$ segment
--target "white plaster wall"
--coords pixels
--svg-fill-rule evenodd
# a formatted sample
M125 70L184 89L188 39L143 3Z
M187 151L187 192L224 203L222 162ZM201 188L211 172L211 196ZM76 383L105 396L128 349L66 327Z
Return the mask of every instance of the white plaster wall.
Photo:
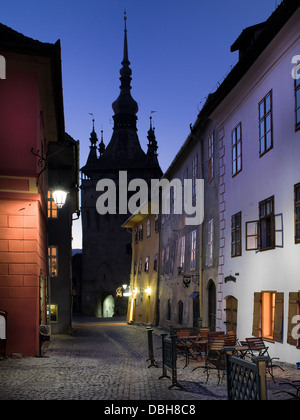
M243 339L252 335L253 300L254 292L267 291L284 292L284 320L283 343L270 344L271 353L282 360L294 363L300 361L300 351L286 343L287 337L288 298L290 292L300 290L300 244L294 244L294 185L300 182L300 131L295 132L295 105L294 82L291 75L292 67L292 57L300 54L300 39L299 28L300 12L297 12L244 77L213 114L213 118L220 130L224 128L225 154L224 158L225 170L224 180L225 186L225 241L223 273L225 277L231 274L237 278L237 282L223 283L223 278L219 277L221 294L223 301L220 323L224 330L225 308L225 297L231 295L238 299L238 338ZM245 236L245 222L259 219L258 206L260 201L268 198L274 194L275 214L283 214L284 247L262 252L246 251ZM259 137L258 104L271 89L273 97L273 149L259 158ZM242 121L242 172L235 177L231 176L231 132ZM231 258L231 216L240 211L242 212L242 257Z

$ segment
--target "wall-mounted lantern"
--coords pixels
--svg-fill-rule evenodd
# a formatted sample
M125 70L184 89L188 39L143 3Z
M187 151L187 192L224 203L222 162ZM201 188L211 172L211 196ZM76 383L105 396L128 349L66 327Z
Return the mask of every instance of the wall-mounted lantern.
M60 209L64 206L68 193L68 192L61 190L54 190L52 193L52 194L54 201L55 205Z
M133 292L132 294L132 290L131 286L129 286L126 284L125 284L121 287L123 287L123 297L128 297L132 296Z

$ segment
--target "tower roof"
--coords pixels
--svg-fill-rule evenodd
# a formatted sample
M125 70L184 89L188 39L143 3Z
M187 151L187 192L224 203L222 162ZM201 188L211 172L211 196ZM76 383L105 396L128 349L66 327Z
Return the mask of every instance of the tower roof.
M122 114L127 114L135 116L138 111L138 107L137 102L133 99L131 95L131 91L132 71L130 67L130 62L128 56L127 26L126 24L127 20L126 12L125 11L124 22L125 20L124 37L124 48L122 66L120 70L120 79L121 83L120 90L120 95L112 105L113 110L116 116Z
M102 173L114 170L133 170L137 169L142 170L146 168L150 169L155 168L155 173L160 170L156 155L157 143L154 136L149 132L149 145L150 144L147 155L141 147L137 133L137 117L138 107L137 102L131 97L131 89L132 73L128 53L127 24L126 12L124 18L125 23L124 34L124 45L122 65L120 72L120 79L121 83L120 90L120 95L112 105L114 112L114 124L113 133L109 143L106 148L103 143L100 143L99 150L100 155L95 162L96 147L92 142L97 138L96 134L91 133L91 152L86 165L82 168L82 172L89 176L96 176ZM151 152L149 157L149 148ZM155 154L156 159L153 158Z

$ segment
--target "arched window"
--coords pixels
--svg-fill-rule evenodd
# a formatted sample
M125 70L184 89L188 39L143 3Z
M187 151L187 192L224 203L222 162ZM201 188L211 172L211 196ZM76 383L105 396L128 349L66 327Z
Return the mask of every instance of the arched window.
M167 320L171 320L171 299L168 300L167 313Z
M183 302L180 300L178 303L178 324L182 324L183 322Z

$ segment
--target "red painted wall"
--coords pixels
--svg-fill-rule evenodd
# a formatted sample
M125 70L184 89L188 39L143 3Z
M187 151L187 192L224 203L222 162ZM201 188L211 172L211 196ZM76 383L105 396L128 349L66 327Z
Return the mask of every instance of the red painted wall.
M6 79L0 81L0 143L1 147L0 160L0 175L25 176L35 176L37 171L36 164L36 159L31 153L31 148L40 149L39 120L40 116L39 99L38 74L34 72L17 71L8 69Z
M47 277L47 222L40 194L25 193L28 189L26 180L6 180L2 178L0 185L0 189L20 190L24 193L0 191L0 308L8 312L6 354L20 353L26 356L33 356L39 354L39 325L40 321L39 276L42 269L43 276ZM36 157L31 154L32 147L36 150L41 148L40 97L38 79L38 74L34 72L8 70L6 80L0 80L0 175L13 176L36 177L38 170Z

